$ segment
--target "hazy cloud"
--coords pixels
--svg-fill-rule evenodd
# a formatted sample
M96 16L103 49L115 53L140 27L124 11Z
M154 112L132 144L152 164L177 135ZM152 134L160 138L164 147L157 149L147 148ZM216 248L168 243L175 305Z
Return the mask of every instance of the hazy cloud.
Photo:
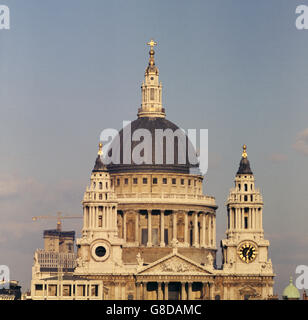
M208 158L209 164L209 169L214 169L219 168L222 162L222 158L220 154L214 152L210 152L209 155L209 160Z
M287 160L287 156L283 154L275 153L274 153L269 156L271 157L269 157L272 162L276 163L283 162Z
M30 188L37 186L37 182L34 179L30 178L23 178L16 176L18 175L6 174L0 174L0 198L12 196L15 196L24 191L29 189Z
M296 140L293 146L294 149L299 152L303 154L308 155L308 128L307 128L300 132L299 132L296 138Z

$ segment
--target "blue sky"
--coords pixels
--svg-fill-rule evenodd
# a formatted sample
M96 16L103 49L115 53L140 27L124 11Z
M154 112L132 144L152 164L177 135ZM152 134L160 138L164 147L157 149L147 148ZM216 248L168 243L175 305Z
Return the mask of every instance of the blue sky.
M157 41L156 60L163 86L163 102L168 118L183 128L205 128L209 130L209 149L210 165L205 181L205 193L215 196L219 207L217 214L217 247L224 234L226 227L226 211L224 205L241 157L241 147L245 142L257 186L261 188L265 204L263 220L266 238L271 241L270 254L277 274L275 290L279 295L298 264L308 264L307 199L308 123L307 119L308 83L308 30L298 31L295 27L295 7L307 1L270 0L248 1L241 0L181 1L88 1L70 0L64 1L8 1L2 0L1 4L8 4L11 14L11 30L0 30L0 124L0 263L9 265L13 278L21 280L24 289L29 288L34 249L43 246L41 230L55 226L50 221L32 222L31 217L35 215L52 214L60 210L68 214L81 214L81 199L93 166L100 132L107 127L120 128L123 120L134 120L140 103L140 88L148 58L148 49L145 44L151 37ZM81 221L64 221L65 228L81 229Z

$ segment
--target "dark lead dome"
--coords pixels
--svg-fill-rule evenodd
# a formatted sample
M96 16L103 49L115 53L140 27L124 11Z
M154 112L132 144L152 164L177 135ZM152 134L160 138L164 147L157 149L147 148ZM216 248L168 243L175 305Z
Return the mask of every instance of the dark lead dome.
M107 171L107 169L102 160L100 155L98 155L96 159L94 167L92 171L95 172L103 171Z
M243 149L242 158L240 162L239 168L237 172L237 174L253 174L251 169L250 167L250 163L247 157L247 151L246 153L247 146L245 145L243 145Z
M176 125L167 119L158 117L141 117L131 123L131 135L128 135L127 126L119 132L117 139L114 138L108 150L107 155L104 160L110 173L133 172L159 172L190 173L192 169L198 172L198 166L196 152L192 144L182 130ZM172 144L167 143L167 139L160 135L156 136L157 132L168 132L172 134L176 133L172 139ZM145 160L141 163L136 163L132 160L135 147L137 147L136 154L140 154ZM171 164L167 158L170 153L172 146L174 151ZM150 139L146 140L144 137L144 131L148 132ZM132 140L134 133L138 136L137 142ZM142 144L146 145L144 149L139 146ZM127 159L130 159L131 163L127 163ZM131 149L128 148L131 142ZM158 162L157 158L161 159Z
M98 153L93 170L92 171L92 172L96 172L107 171L107 167L104 164L102 160L102 143L99 143L99 149Z
M242 158L240 162L239 168L237 172L237 174L253 174L251 169L250 166L249 160L246 158Z

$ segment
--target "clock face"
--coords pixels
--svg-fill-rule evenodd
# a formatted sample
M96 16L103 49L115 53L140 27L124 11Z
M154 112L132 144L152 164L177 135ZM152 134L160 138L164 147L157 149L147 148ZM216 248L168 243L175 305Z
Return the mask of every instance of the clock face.
M241 244L238 250L238 254L242 261L248 263L252 262L256 258L257 252L256 246L253 244L249 242L248 242Z

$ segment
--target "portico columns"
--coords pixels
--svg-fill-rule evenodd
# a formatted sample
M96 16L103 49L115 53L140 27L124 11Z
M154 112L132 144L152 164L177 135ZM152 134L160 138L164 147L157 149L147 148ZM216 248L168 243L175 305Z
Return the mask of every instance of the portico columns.
M186 300L187 296L186 298L185 286L185 283L183 282L181 282L181 300Z
M163 291L162 282L158 282L158 300L163 300Z
M188 289L187 296L187 300L191 300L192 298L192 282L188 282Z
M141 299L140 292L140 283L137 282L136 285L136 299L139 300Z
M207 284L206 282L202 282L202 295L201 296L202 300L206 300L207 290L206 288Z
M164 300L168 300L169 299L168 286L168 284L170 283L166 282L164 284Z
M141 293L140 298L141 300L145 300L144 289L144 284L142 281L140 284L140 289Z

